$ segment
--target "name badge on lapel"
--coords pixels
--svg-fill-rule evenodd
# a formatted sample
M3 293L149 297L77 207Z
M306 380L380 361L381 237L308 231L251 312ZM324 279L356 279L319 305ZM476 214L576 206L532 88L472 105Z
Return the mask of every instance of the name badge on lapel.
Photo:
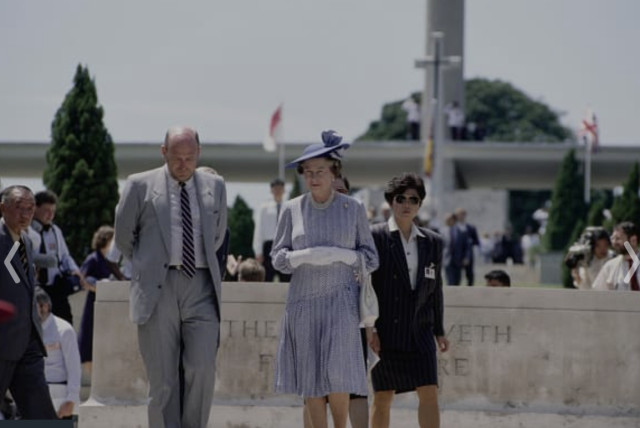
M431 263L429 267L425 267L425 275L424 273L425 278L430 279L434 279L435 281L435 267L434 263Z

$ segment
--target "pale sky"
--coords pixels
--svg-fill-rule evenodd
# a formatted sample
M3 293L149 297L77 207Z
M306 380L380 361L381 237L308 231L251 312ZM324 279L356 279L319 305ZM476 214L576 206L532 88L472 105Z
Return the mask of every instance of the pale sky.
M283 101L285 141L317 142L322 129L335 128L349 140L358 136L379 116L382 105L422 89L423 73L412 65L425 51L425 1L409 0L223 0L178 1L146 0L81 1L77 0L0 0L0 141L49 141L51 120L71 85L77 63L88 65L97 85L99 99L105 110L105 123L115 141L160 142L168 125L187 124L197 128L205 142L257 142L263 139L271 113ZM640 24L640 0L466 0L464 76L504 79L563 113L563 123L575 129L590 105L598 115L602 144L640 144L637 123L640 119Z

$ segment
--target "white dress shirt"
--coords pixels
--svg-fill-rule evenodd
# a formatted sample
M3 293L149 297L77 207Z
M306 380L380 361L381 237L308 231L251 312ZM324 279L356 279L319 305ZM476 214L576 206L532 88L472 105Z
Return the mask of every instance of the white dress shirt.
M42 324L43 334L43 341L48 355L45 359L45 376L47 383L58 384L66 383L66 385L57 385L58 390L62 391L61 396L51 398L57 401L56 410L62 402L70 401L78 404L80 400L81 374L81 364L76 333L72 326L66 321L52 314L51 313Z
M587 267L583 266L582 265L578 266L578 274L580 278L580 282L578 284L574 279L574 285L579 289L586 289L588 290L593 288L593 285L597 276L606 263L611 258L607 256L601 259L593 257L591 261Z
M424 237L424 235L416 225L412 223L411 233L409 238L407 241L399 229L393 215L388 219L388 225L390 232L399 231L407 264L410 281L412 290L415 290L417 281L418 257L418 253L417 236Z
M79 269L72 257L69 251L61 229L56 225L52 224L50 230L42 232L43 227L41 223L34 219L31 225L26 231L32 243L34 262L37 268L47 268L47 285L53 285L55 277L60 273L60 267L69 271L78 271ZM45 254L40 253L41 244L43 239L45 244Z
M624 255L619 255L614 258L606 262L593 283L593 289L602 290L616 290L627 291L631 290L630 283L625 283L624 279L629 270L628 260L626 260ZM636 279L637 277L640 283L640 269L637 269L635 273Z
M282 211L283 202L280 203L280 210L278 210L278 204L273 200L261 205L254 220L255 224L253 243L254 255L261 255L263 251L263 244L267 241L273 241L275 235L279 212Z
M407 122L420 122L420 110L419 106L412 97L408 97L403 103L401 107L407 114Z
M171 241L170 264L174 266L182 265L182 256L183 248L182 239L183 233L181 207L181 187L178 181L173 178L169 173L168 168L165 163L165 171L167 175L169 187L170 216L171 220ZM201 224L201 220L196 188L193 176L185 182L185 187L189 195L192 220L195 258L195 264L196 268L208 268L205 255Z

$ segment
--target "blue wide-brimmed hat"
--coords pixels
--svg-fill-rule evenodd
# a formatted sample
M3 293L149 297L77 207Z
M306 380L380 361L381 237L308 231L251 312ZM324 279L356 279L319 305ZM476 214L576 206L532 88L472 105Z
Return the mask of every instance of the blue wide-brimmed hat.
M322 132L322 143L317 143L307 146L304 150L302 155L286 165L286 168L295 168L301 163L309 159L323 157L334 159L341 159L342 155L338 151L347 149L350 147L350 143L342 142L342 137L332 130Z

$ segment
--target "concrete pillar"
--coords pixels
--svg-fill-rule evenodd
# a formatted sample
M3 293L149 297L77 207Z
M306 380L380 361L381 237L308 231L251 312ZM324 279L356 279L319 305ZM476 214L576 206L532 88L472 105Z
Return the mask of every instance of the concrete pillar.
M428 0L427 9L427 23L426 27L427 39L427 55L433 55L432 33L436 31L443 33L444 56L458 56L463 60L459 66L442 69L442 107L452 101L457 100L464 109L464 4L464 0ZM428 74L433 70L429 69Z

